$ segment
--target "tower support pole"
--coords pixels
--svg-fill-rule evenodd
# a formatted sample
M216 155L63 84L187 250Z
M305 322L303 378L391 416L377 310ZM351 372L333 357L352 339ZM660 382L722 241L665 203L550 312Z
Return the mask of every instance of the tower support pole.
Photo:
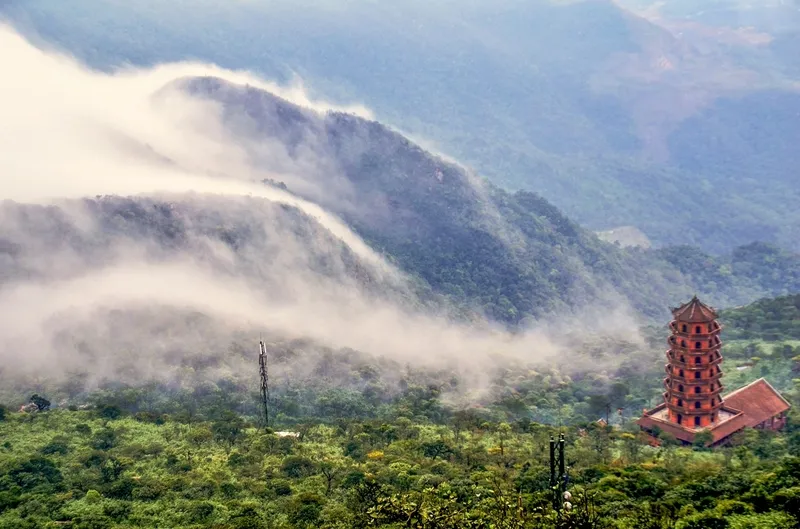
M568 478L566 470L565 447L565 437L562 432L557 439L550 437L550 485L553 501L553 506L556 511L561 512L564 500L564 494L567 490Z
M259 345L259 357L260 379L260 387L262 406L265 428L268 428L270 424L269 409L269 396L268 373L268 369L266 349L264 342L260 340Z

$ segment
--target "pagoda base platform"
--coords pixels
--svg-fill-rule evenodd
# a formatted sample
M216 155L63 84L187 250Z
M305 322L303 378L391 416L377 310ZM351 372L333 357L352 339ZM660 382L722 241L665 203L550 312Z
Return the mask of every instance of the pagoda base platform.
M703 431L709 431L712 437L711 446L722 444L733 434L747 427L759 428L780 429L785 425L786 413L791 405L763 378L735 391L723 398L723 404L718 413L717 421L712 426L695 428L673 422L668 419L668 409L665 402L646 413L636 422L640 427L656 439L655 433L659 431L668 433L683 443L692 444L697 434Z

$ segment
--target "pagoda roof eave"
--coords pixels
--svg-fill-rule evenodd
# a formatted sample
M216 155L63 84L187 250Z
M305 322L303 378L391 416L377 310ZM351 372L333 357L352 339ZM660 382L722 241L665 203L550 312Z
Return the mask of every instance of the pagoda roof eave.
M690 301L679 307L672 309L673 315L676 321L688 323L703 323L713 321L718 318L718 314L714 308L701 302L696 294Z

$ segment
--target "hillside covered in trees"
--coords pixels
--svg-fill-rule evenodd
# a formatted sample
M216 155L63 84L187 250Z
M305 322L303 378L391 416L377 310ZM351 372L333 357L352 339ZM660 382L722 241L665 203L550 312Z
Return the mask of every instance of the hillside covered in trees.
M726 255L713 257L692 246L669 247L654 251L616 248L599 240L537 194L523 191L510 193L425 150L380 123L335 112L322 117L257 88L240 86L216 78L182 79L175 84L179 89L223 105L223 121L237 137L246 138L258 146L278 144L298 161L314 152L315 159L325 160L328 172L319 184L335 190L320 196L299 186L289 189L320 203L343 217L364 239L407 272L459 303L478 308L492 319L515 324L530 317L596 302L615 304L607 298L610 290L621 294L647 316L663 317L668 301L697 291L719 306L739 305L763 297L800 291L800 256L761 242L742 247Z
M342 355L328 356L314 376L318 379L348 372L368 385L346 389L342 379L327 389L297 381L288 387L277 383L272 399L273 422L268 429L258 418L256 379L210 381L183 389L155 384L149 386L110 384L87 395L72 385L30 388L54 400L33 399L43 410L16 411L19 401L0 408L0 528L67 526L76 528L157 527L280 528L411 527L437 529L472 527L563 528L795 529L800 506L800 440L797 385L790 379L800 368L800 352L788 324L797 318L787 297L723 313L726 337L742 337L764 313L773 324L757 342L731 340L725 345L725 385L732 388L764 375L794 403L787 429L780 433L745 430L723 448L681 447L665 435L659 448L651 447L633 425L642 396L659 398L664 329L652 329L652 352L635 358L650 370L636 375L624 367L607 381L545 370L524 374L509 371L494 384L506 384L496 401L484 406L461 407L446 399L449 374L429 373L426 378L406 376L398 392L376 391L384 381L379 367L349 365ZM554 512L548 487L548 438L565 432L574 510L567 516ZM623 411L609 415L610 427L596 421L612 406ZM599 351L586 346L583 362L598 358Z
M0 3L0 12L22 29L70 52L94 68L111 69L127 64L146 66L174 61L201 60L232 69L253 71L288 85L300 77L309 91L340 101L356 101L374 110L376 118L436 144L504 187L536 191L582 225L598 231L634 225L659 245L690 244L719 254L757 239L798 251L796 232L800 223L796 174L800 75L797 46L800 24L796 2L721 0L700 3L684 0L495 1L407 1L389 4L359 0L343 3L333 0L267 0L245 2L141 0L130 5L113 0L37 1Z
M681 245L650 250L605 243L536 192L503 190L360 111L310 101L302 91L282 90L247 75L203 65L166 65L151 70L91 71L77 62L36 46L5 24L0 24L0 59L21 71L4 79L3 139L0 220L0 524L3 528L215 527L219 529L329 527L451 528L604 527L611 529L797 527L799 435L796 408L784 433L746 431L720 450L678 445L666 434L655 448L639 435L632 420L662 398L666 309L696 293L721 309L799 291L800 256L767 243L784 240L792 219L775 228L761 213L716 243L707 239L725 231L701 216L702 238L669 226ZM794 300L783 298L725 311L724 386L730 389L763 377L797 404L800 343L796 338ZM551 96L563 92L545 84L528 116L555 146L583 145L594 154L628 139L596 134L607 116L602 108L587 108L585 127L552 128ZM696 212L698 203L721 224L740 188L715 210L706 203L639 200L641 189L684 188L684 179L645 181L640 160L626 158L620 169L632 194L607 194L636 208ZM573 510L555 513L546 474L548 438L566 434ZM543 14L587 12L618 28L622 11L614 3L536 4ZM269 421L262 417L255 345L262 340L269 360ZM778 170L763 178L778 217L793 203ZM726 111L691 125L709 136L730 130ZM0 5L3 13L46 13L54 4L38 1ZM567 148L549 160L582 170L592 166ZM778 164L797 155L776 141L764 152ZM663 32L626 15L625 29L663 37ZM713 253L757 232L768 240ZM574 27L571 15L552 26L534 16L542 31ZM67 10L93 17L103 9L78 3ZM619 47L616 37L593 57L602 59ZM705 193L723 181L710 179L693 192ZM681 148L689 166L706 160ZM748 191L757 210L764 186ZM551 181L547 167L537 167L536 176ZM789 136L795 123L775 120ZM70 17L51 17L57 31ZM602 205L591 214L613 219ZM560 51L582 54L581 44ZM583 180L590 190L601 181Z

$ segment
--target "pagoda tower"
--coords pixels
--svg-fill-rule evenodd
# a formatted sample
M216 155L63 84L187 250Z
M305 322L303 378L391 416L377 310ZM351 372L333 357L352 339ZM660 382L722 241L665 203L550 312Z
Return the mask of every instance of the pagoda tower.
M722 328L717 319L718 315L714 309L704 304L695 296L690 302L672 310L673 318L669 325L671 332L668 343L664 401L651 410L646 410L636 422L650 437L654 445L660 444L663 433L685 444L696 443L698 433L709 432L710 438L705 438L706 446L717 446L729 442L732 435L746 428L778 430L786 425L790 403L763 378L723 396L720 367L722 360L720 335Z
M723 388L720 382L722 375L720 365L722 361L720 333L722 328L717 320L718 316L715 310L702 302L695 296L692 300L680 307L673 309L673 319L669 325L671 332L668 342L666 373L664 398L667 410L666 420L689 429L707 428L715 426L719 419L719 411L722 406L721 392Z

